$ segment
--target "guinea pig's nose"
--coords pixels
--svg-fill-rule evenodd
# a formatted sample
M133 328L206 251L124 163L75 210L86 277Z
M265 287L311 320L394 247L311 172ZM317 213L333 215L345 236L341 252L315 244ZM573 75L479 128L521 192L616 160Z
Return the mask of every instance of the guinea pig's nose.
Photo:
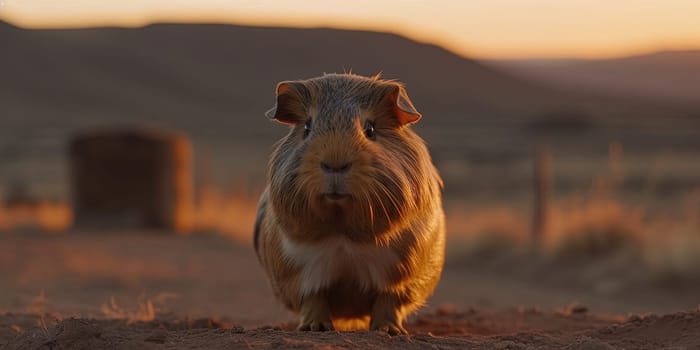
M343 164L337 165L331 165L325 162L321 161L320 166L323 171L327 173L342 173L346 172L350 169L352 164L349 162Z

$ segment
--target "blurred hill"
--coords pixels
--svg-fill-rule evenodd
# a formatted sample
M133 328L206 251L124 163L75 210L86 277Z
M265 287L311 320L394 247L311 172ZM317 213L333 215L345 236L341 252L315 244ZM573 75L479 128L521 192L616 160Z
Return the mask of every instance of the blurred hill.
M698 143L688 132L700 130L700 109L638 100L556 90L504 73L434 45L420 43L392 34L348 30L271 28L200 24L155 24L140 28L106 28L25 30L0 21L0 42L4 43L0 60L3 71L0 81L0 160L0 185L18 181L31 184L35 191L60 197L66 196L65 146L69 136L81 128L117 124L144 124L181 130L191 134L202 173L222 183L248 177L261 182L268 154L274 141L286 132L286 127L269 123L262 113L274 104L273 90L277 81L312 77L327 72L349 71L366 75L382 72L384 77L403 80L416 106L426 116L417 127L428 142L448 181L468 175L461 166L470 162L507 161L530 158L531 145L544 136L564 132L557 142L582 150L598 144L605 151L611 138L652 148L670 141L681 148ZM586 129L589 133L572 138L568 132ZM529 169L521 170L517 176L529 173Z
M665 51L635 56L597 60L579 60L573 59L551 60L502 60L486 61L487 64L525 78L559 87L566 87L624 97L641 98L700 106L700 50L693 51Z

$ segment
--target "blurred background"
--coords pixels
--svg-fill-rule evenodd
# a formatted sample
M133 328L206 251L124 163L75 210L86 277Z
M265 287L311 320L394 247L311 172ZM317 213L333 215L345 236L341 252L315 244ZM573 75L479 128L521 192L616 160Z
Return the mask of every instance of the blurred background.
M665 312L696 307L700 288L700 20L700 2L679 0L626 2L530 0L466 1L294 1L239 0L175 1L0 0L0 309L142 319L168 314L228 317L251 325L291 318L274 303L250 245L257 200L265 184L266 162L273 145L288 129L269 121L262 114L274 104L274 87L278 81L314 77L324 73L347 72L401 80L423 118L414 128L426 141L445 182L449 248L445 276L430 306L449 304L495 308L525 305L556 307L579 302L604 313Z

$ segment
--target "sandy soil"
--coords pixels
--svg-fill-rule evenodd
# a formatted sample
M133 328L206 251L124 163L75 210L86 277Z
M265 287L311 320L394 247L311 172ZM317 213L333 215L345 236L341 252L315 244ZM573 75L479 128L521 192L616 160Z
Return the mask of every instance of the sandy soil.
M443 310L417 318L408 327L410 335L391 337L381 332L329 332L317 333L292 331L289 324L246 329L234 324L204 319L191 320L169 319L130 323L124 320L101 320L73 318L46 321L46 317L12 314L6 314L0 318L0 344L9 349L105 349L109 348L140 349L188 349L195 348L218 349L266 349L289 348L327 349L331 348L404 349L556 349L604 350L612 349L700 349L700 312L683 312L662 316L650 315L643 317L634 316L621 323L611 319L587 315L581 311L567 314L544 312L528 308L499 313L485 313L475 310L461 311Z
M588 262L585 269L577 264L522 263L532 257L450 257L440 286L426 308L409 320L409 336L390 337L379 332L305 333L293 331L295 318L274 302L250 246L207 234L183 237L152 233L73 233L64 235L0 234L0 349L76 349L121 348L135 349L240 348L416 348L535 349L546 348L587 349L700 349L700 317L697 286L690 284L656 285L625 268L627 279L610 279L615 276L607 272L600 284L591 278L600 267Z

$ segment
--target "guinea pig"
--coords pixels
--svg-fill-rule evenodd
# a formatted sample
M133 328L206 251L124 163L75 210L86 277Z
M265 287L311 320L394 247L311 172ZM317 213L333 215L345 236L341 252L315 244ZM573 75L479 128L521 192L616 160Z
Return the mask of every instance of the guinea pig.
M403 325L406 316L421 306L432 293L440 278L444 262L445 238L445 221L442 203L442 182L424 142L411 128L422 117L408 97L403 85L398 82L349 74L328 74L313 79L281 82L276 87L276 106L265 114L273 120L290 126L290 132L277 143L269 161L268 184L259 202L254 234L254 247L276 298L299 316L298 330L371 329L393 334L407 333Z

